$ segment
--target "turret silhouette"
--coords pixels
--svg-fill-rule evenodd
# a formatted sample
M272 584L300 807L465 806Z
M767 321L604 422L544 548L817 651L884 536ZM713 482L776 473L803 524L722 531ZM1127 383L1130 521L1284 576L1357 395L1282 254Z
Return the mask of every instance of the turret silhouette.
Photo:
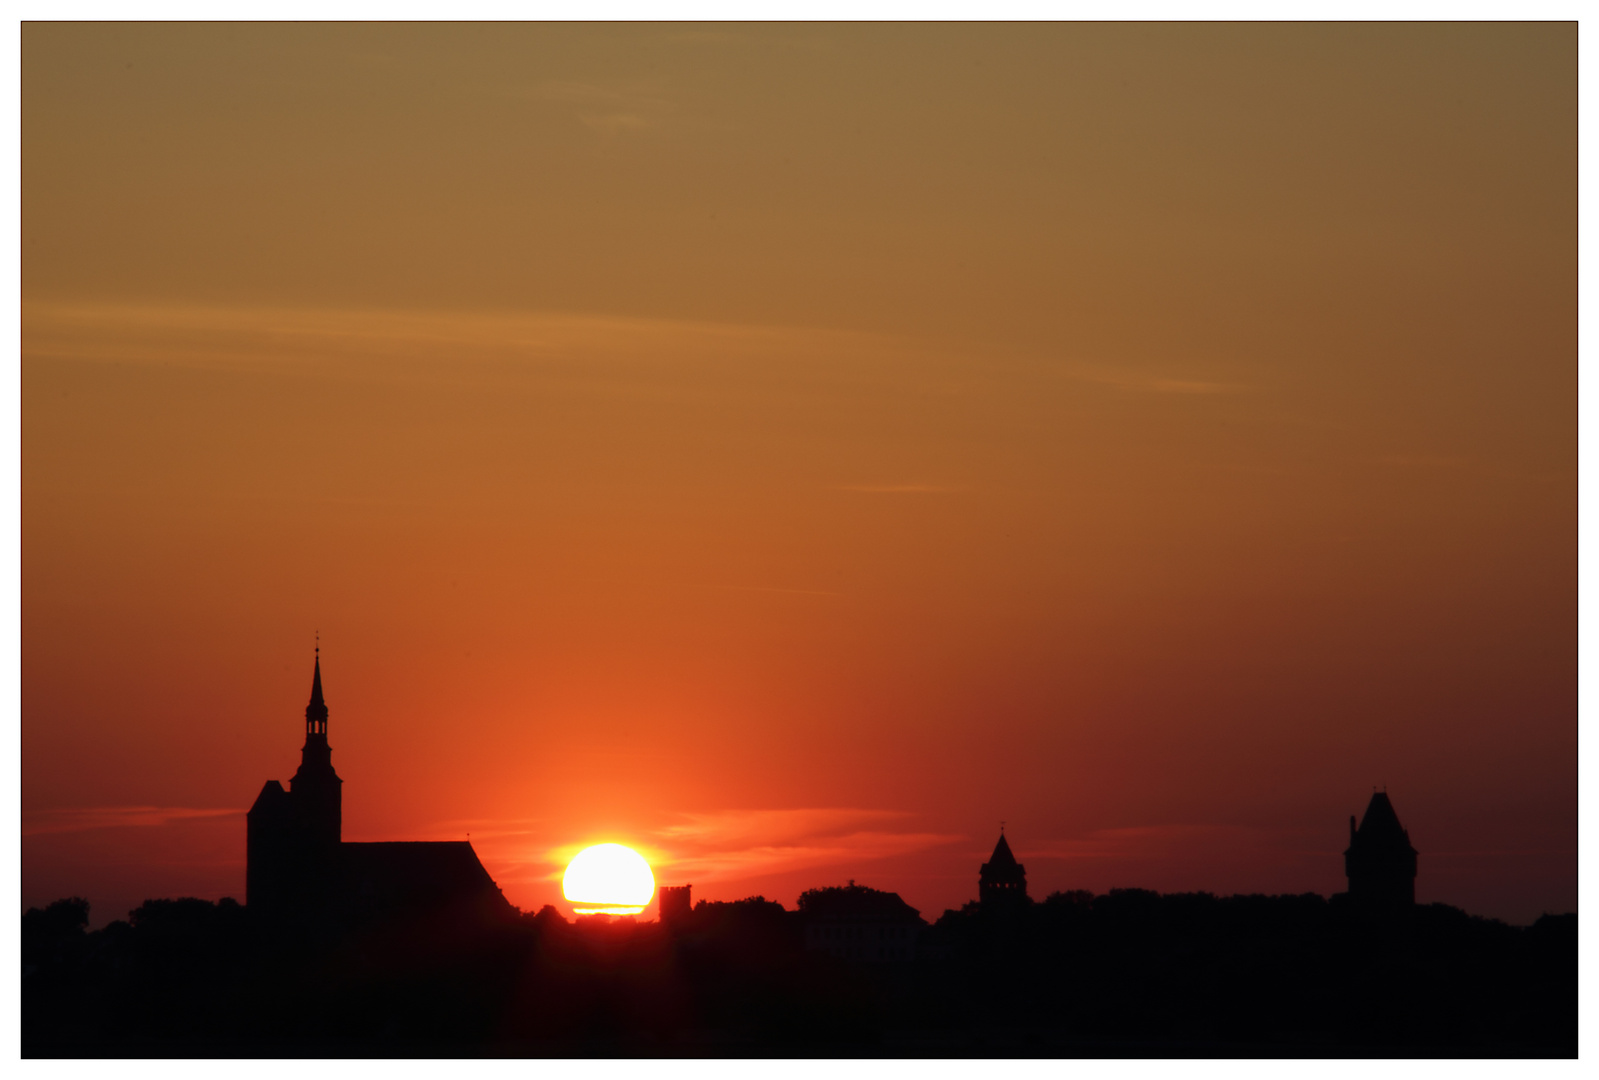
M989 861L980 867L979 894L980 909L986 914L1007 914L1026 906L1028 902L1025 867L1016 860L1002 830L1001 834Z
M1350 845L1345 854L1346 873L1349 883L1348 893L1351 899L1363 905L1376 908L1402 908L1414 905L1418 855L1409 840L1386 793L1376 791L1370 800L1363 819L1357 828L1355 816L1350 817Z

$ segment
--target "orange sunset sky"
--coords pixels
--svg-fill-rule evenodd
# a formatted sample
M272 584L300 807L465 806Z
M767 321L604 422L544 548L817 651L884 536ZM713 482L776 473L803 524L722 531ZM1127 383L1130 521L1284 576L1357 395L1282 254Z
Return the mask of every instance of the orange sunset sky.
M1519 922L1577 906L1577 34L1575 25L24 25L22 36L22 903L85 895L99 926L151 896L244 896L244 812L264 782L295 770L318 630L347 840L466 837L515 905L559 903L564 860L588 842L626 842L699 899L780 899L847 879L898 892L929 919L968 900L1003 819L1035 897L1067 888L1339 892L1349 817L1384 783L1420 855L1417 897Z

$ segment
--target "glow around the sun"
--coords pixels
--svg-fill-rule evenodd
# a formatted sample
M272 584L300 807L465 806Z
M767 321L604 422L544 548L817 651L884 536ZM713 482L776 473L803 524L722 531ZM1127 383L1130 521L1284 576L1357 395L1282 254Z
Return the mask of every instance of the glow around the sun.
M648 862L634 850L620 844L604 843L583 849L569 863L563 877L563 893L576 914L637 915L650 903L655 887L655 880Z

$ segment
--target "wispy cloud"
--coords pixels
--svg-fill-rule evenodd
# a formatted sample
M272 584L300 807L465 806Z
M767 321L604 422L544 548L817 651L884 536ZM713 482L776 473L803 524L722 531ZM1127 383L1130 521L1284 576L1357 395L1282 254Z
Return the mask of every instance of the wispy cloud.
M643 852L658 872L667 871L671 879L699 883L740 880L799 869L859 864L968 840L965 836L915 829L913 816L902 812L853 808L803 808L779 810L739 810L678 815L671 823L622 838ZM537 842L550 834L551 822L540 820L477 820L443 821L412 838L459 839L469 837L502 887L557 881L582 844L568 844L551 848Z
M1264 848L1301 847L1301 837L1291 831L1226 825L1194 824L1161 824L1096 830L1075 838L1053 841L1025 850L1025 858L1042 860L1155 859L1165 860L1209 857L1228 852L1255 852Z
M908 828L911 816L900 812L851 808L805 808L784 810L754 810L684 815L678 822L658 830L655 835L668 857L661 861L678 877L706 881L744 878L793 870L881 859L963 841L964 836Z
M1153 393L1191 395L1232 394L1244 392L1249 388L1242 384L1189 380L1155 378L1146 381L1144 387Z
M246 811L236 808L197 808L138 806L61 809L24 814L22 834L27 836L135 826L159 826L182 820L242 816Z
M403 837L403 839L459 840L471 837L474 841L524 837L533 835L549 823L544 819L530 818L526 819L455 819L435 823L422 829L420 835ZM401 837L381 836L372 839L402 839Z
M570 106L578 120L593 130L613 132L656 126L674 115L677 110L676 103L666 97L655 87L643 84L612 84L566 81L554 81L512 91L515 96Z
M23 307L23 346L26 357L275 370L288 361L366 360L390 368L395 355L449 357L453 364L472 357L573 363L623 354L651 367L717 359L781 356L797 362L822 354L861 356L897 355L906 347L898 338L798 326L684 321L540 311L480 311L217 307L152 304L70 304L33 301Z

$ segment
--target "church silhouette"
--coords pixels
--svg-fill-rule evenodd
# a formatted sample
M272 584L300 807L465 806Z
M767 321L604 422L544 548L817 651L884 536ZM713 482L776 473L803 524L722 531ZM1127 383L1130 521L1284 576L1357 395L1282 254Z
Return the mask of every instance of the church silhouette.
M318 649L314 665L311 699L305 711L305 737L301 762L286 791L278 780L267 781L247 815L246 904L255 917L266 923L287 926L316 924L335 930L376 921L509 916L515 912L479 860L469 841L351 843L342 840L342 782L332 763Z

